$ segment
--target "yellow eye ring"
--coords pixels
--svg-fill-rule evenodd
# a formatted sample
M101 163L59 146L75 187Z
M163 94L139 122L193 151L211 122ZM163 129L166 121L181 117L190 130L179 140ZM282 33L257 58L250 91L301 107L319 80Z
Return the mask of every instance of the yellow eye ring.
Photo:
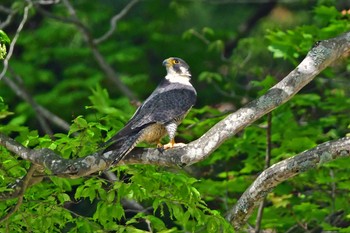
M177 59L173 59L172 62L174 64L178 64L179 62L179 60Z

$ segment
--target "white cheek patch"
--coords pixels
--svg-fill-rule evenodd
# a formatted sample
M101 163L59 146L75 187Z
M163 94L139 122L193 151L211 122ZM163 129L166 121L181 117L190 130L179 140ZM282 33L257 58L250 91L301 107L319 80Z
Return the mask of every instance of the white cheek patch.
M187 68L181 66L180 69L182 74L187 76L191 76L191 75L188 70L189 69L185 69Z
M191 76L187 76L175 74L169 74L165 77L169 82L174 83L180 83L186 85L192 86L190 82L190 78L189 77Z

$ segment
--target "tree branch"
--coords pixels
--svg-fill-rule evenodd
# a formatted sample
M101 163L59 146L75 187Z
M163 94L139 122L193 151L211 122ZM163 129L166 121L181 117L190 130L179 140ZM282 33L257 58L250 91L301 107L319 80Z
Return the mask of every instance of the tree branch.
M271 138L271 134L272 118L272 114L271 112L267 114L267 118L266 137L266 145L265 164L264 169L266 170L269 166L270 168L271 156L272 145ZM254 233L258 233L260 232L262 217L263 219L263 214L266 201L265 197L260 203L256 219L255 229Z
M35 113L37 119L43 131L47 134L51 136L53 135L53 133L50 127L47 123L43 116L40 114L39 110L38 105L34 100L28 93L23 86L21 86L16 83L8 77L4 76L6 77L1 81L4 81L15 93L15 94L23 99L29 104L31 105Z
M68 0L62 0L63 3L71 16L70 18L65 18L51 14L51 13L45 10L38 5L36 6L38 10L44 15L51 18L58 20L65 23L70 23L76 25L79 30L81 31L85 41L90 48L92 52L94 58L108 79L115 84L120 91L131 100L135 100L137 99L135 95L120 79L120 78L111 66L107 62L103 56L98 49L97 45L91 35L89 30L79 19L73 7Z
M312 149L301 153L293 157L289 158L271 166L271 167L262 172L250 187L246 190L233 208L229 212L226 219L231 222L231 223L237 231L245 224L247 220L254 210L270 191L280 183L301 173L318 167L323 164L334 160L338 158L346 157L350 157L350 138L346 137L335 141L323 143Z
M70 22L76 25L81 32L86 42L90 48L95 59L100 67L106 75L108 79L112 81L119 89L122 93L130 99L132 100L136 100L137 99L133 92L120 80L120 78L110 65L107 62L98 49L97 46L88 29L79 19L75 11L75 10L68 0L62 0L63 3L68 10L68 11L72 18L67 21L62 20L64 21L62 22ZM45 12L42 8L40 12ZM51 17L51 14L47 14L47 15ZM61 18L57 17L55 18L59 19Z
M137 163L156 164L164 166L178 166L191 165L205 159L218 147L226 140L231 137L244 128L288 100L325 68L350 50L350 31L335 38L320 42L310 50L306 57L293 71L261 97L247 104L246 106L231 114L217 124L201 137L185 146L161 152L156 149L146 149L138 148L131 152L121 163ZM30 154L26 153L20 155L22 158L30 160L35 163L42 164L56 175L67 175L82 176L106 169L114 160L113 153L109 152L102 155L98 153L74 160L64 160L58 155L47 149L33 150Z
M105 34L98 38L93 41L95 42L93 43L98 44L104 41L110 37L116 29L117 25L117 22L127 14L128 12L139 0L132 0L116 15L112 17L112 18L110 21L111 26L110 28Z
M249 33L257 23L260 19L266 16L273 10L277 3L277 1L275 0L268 0L264 2L260 1L258 2L262 5L261 6L257 8L256 12L249 18L245 22L240 25L238 29L237 34L234 38L226 42L224 47L223 56L227 59L231 57L234 49L237 45L240 39L241 39L248 35Z
M13 18L13 16L18 12L15 10L13 10L9 8L3 7L5 6L0 5L0 12L3 12L8 14L6 20L5 20L2 22L0 22L0 29L3 29L8 26L11 22Z
M26 175L22 181L21 183L20 181L21 186L18 193L18 200L16 204L7 214L0 218L0 223L7 220L8 219L19 209L23 201L23 198L26 190L31 184L32 177L36 170L39 166L34 164L35 165L31 165Z
M200 138L184 146L161 152L157 149L137 148L128 154L120 163L129 164L141 163L146 164L155 164L163 166L188 166L205 159L226 140L244 128L290 99L324 69L350 51L350 31L337 37L319 42L309 52L303 61L290 73L261 97L249 103L244 107L229 115L214 126ZM245 193L228 215L228 219L237 230L244 224L257 204L271 189L284 180L329 161L342 157L349 156L350 150L350 138L344 138L336 141L325 143L317 147L274 165L263 172L259 177ZM65 177L76 178L107 169L115 159L112 151L103 153L97 152L82 158L68 160L48 149L28 149L6 136L0 133L0 144L21 157L34 163L41 165L56 175Z
M51 135L53 134L49 126L46 122L46 120L54 124L64 130L68 132L70 128L70 125L61 118L56 115L48 110L44 107L37 103L28 92L23 85L20 85L21 81L21 78L15 74L13 72L13 76L16 76L16 79L19 80L17 83L8 77L5 76L5 77L2 81L13 90L16 95L21 98L29 104L31 105L35 112L39 122L42 127L47 134Z

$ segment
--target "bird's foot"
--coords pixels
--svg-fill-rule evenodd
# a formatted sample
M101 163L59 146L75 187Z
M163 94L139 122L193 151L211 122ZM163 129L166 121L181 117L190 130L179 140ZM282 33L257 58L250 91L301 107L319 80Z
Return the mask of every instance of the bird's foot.
M174 143L170 142L170 143L163 145L163 149L165 150L177 147L182 147L186 145L185 143Z
M161 153L163 153L165 149L164 149L162 144L160 143L158 143L157 146L158 151Z

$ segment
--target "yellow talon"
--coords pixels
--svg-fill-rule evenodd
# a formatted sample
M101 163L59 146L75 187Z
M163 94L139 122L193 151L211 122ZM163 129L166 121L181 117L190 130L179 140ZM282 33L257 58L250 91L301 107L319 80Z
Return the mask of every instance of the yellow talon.
M175 141L174 139L171 139L169 143L165 144L163 147L164 150L170 149L174 147Z
M158 141L157 146L158 150L159 148L163 148L163 145L159 142Z

